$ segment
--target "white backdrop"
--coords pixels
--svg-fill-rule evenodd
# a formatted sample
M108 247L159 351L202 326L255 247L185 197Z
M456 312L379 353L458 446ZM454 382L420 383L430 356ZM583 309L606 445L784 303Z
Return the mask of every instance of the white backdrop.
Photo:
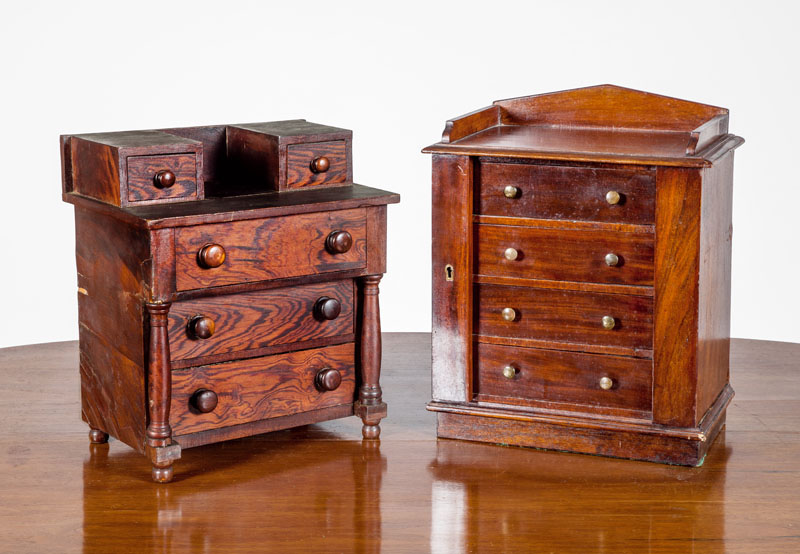
M426 331L430 329L430 158L419 149L438 140L446 120L500 99L603 83L610 83L730 108L732 131L748 140L737 152L735 168L732 335L742 337L800 342L798 207L800 203L796 158L800 145L797 105L799 53L796 3L783 2L531 2L310 2L162 1L154 2L17 2L4 4L0 16L0 122L0 169L2 177L2 316L0 320L0 346L77 339L73 208L60 200L59 134L301 118L354 130L354 174L357 182L402 193L402 203L389 207L388 272L380 288L384 331Z

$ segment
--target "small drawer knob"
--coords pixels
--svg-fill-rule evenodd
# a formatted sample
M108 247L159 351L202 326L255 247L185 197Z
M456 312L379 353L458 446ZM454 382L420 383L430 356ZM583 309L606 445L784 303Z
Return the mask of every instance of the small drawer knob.
M613 205L615 205L619 203L621 198L620 194L616 191L611 190L607 192L605 197L608 204Z
M518 256L518 252L516 249L512 248L507 248L504 252L504 256L507 260L512 261L516 260Z
M510 365L503 367L503 376L509 380L513 380L517 373L517 369Z
M324 156L320 156L322 157L317 157L312 160L310 167L313 173L325 173L330 167L330 162L328 158Z
M191 405L198 411L202 413L209 413L213 411L218 404L218 396L214 391L206 389L198 389L192 396L190 400Z
M503 193L506 198L512 199L517 197L520 190L516 187L511 185L509 185L504 188Z
M159 188L168 188L174 185L176 181L176 175L170 170L161 170L156 173L154 180L154 184Z
M189 320L188 327L189 335L193 338L202 340L210 338L215 333L215 324L213 319L207 316L198 315L193 317Z
M332 254L343 254L350 250L353 241L352 236L349 232L340 230L331 232L327 237L325 246L327 251Z
M198 265L207 269L219 267L224 263L226 256L225 248L218 244L207 244L198 251L197 258Z
M606 376L603 376L599 381L600 388L604 390L610 390L614 384L612 379Z
M611 267L617 266L619 262L619 256L614 253L609 253L607 254L606 254L604 259L606 264Z
M604 329L606 329L610 330L614 328L616 324L616 321L614 317L606 315L607 316L603 316L602 321L602 325Z
M325 368L318 372L315 378L315 385L317 389L324 392L336 390L340 385L342 381L341 373L337 370L332 368Z
M341 304L339 300L325 296L323 296L316 301L314 307L314 316L319 320L334 320L340 315L341 309Z
M504 320L509 321L514 321L516 318L516 312L513 308L507 307L502 310L502 316Z

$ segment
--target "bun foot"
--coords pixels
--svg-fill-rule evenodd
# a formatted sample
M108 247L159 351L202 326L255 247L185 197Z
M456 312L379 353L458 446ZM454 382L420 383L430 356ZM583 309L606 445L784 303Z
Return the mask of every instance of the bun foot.
M152 466L152 478L154 482L161 483L168 483L172 481L173 477L173 469L172 465L165 467L160 467Z
M362 435L365 440L379 440L381 430L379 425L366 425L366 424L362 426Z
M109 435L103 431L96 429L90 429L89 436L90 440L92 444L102 444L107 443L109 439Z

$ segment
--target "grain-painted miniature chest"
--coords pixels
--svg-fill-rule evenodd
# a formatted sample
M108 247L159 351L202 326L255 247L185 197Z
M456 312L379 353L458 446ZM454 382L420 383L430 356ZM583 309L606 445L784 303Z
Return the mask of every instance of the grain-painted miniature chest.
M433 155L433 399L428 408L437 413L439 436L691 465L698 465L725 421L726 408L733 395L728 379L729 347L732 173L734 149L744 140L728 133L728 113L726 109L606 85L502 101L448 122L441 142L424 149Z
M64 200L75 205L83 419L90 425L92 442L106 442L109 434L150 457L155 481L170 481L180 449L353 415L362 417L364 439L377 439L386 409L380 389L380 335L378 285L386 265L386 205L400 201L398 195L352 183L351 131L298 120L265 123L65 136L62 141Z

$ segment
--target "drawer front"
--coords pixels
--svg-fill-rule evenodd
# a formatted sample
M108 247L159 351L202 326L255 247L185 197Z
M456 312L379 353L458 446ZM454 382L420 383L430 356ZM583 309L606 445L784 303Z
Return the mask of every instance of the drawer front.
M491 400L485 396L627 409L651 412L652 392L652 361L646 359L504 346L476 343L475 348L476 360L474 392L482 399Z
M354 333L354 286L352 280L339 281L213 297L173 303L169 315L169 337L172 361L204 356L246 351L270 346L345 335ZM332 319L327 319L321 314L323 305L338 305L340 312ZM329 318L336 311L327 313Z
M263 280L267 280L362 268L366 266L366 214L364 208L224 223L178 228L175 237L176 281L177 290L186 290ZM345 231L352 237L351 246L344 253L335 253L325 246L330 233ZM223 248L224 260L215 267L202 264L201 251L210 244Z
M289 145L287 149L287 188L301 188L313 185L346 183L348 174L346 144L345 140ZM314 161L325 157L327 161L327 168L323 171L315 171L313 167Z
M653 285L653 256L654 252L653 235L645 233L627 233L561 229L557 230L527 227L491 225L474 225L478 256L476 262L475 273L482 275L551 280L590 282L635 285Z
M653 224L655 219L655 172L645 168L594 168L514 164L480 163L475 211L484 215L639 224ZM516 187L516 193L507 198L505 190L507 186ZM606 198L609 192L617 192L620 201L612 204L614 197Z
M193 199L197 197L197 177L196 158L194 153L183 154L127 157L128 202L137 202L176 199ZM174 182L170 183L169 172L174 176ZM161 172L161 181L157 178Z
M591 345L613 346L636 349L652 349L652 323L653 303L652 298L637 296L480 284L475 284L476 332L481 335L520 339L533 339ZM613 328L607 328L603 326L605 316L613 318ZM513 314L506 312L506 316L514 318L508 321L503 315L506 308L513 309Z
M170 421L175 435L179 435L294 414L353 402L355 396L354 347L351 343L323 348L197 367L172 372L172 395ZM322 369L333 369L339 372L342 382L334 391L320 391L314 383L317 375ZM218 402L211 412L203 413L198 410L193 400L198 390L213 391Z

